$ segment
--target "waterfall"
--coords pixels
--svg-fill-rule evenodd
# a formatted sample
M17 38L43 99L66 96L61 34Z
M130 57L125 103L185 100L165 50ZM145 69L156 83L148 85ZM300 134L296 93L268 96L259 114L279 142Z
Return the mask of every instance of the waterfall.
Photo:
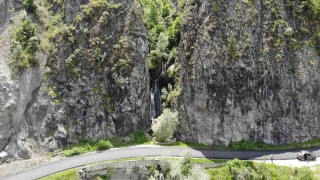
M161 115L162 111L161 104L161 90L159 81L161 77L162 74L166 71L166 67L165 62L162 62L156 73L157 74L153 80L152 82L150 95L151 99L150 108L150 115L151 119L157 118L157 117Z
M161 91L159 85L159 78L158 78L153 81L151 89L151 105L150 114L151 118L157 118L161 113Z

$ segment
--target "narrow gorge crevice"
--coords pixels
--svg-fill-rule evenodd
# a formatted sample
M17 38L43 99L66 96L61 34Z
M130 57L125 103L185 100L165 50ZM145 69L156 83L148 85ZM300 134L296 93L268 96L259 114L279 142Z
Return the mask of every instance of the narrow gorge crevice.
M177 54L179 50L181 25L183 15L182 10L185 3L177 3L176 1L166 0L161 0L157 1L151 0L140 0L144 10L144 16L147 23L148 34L150 41L149 47L148 62L150 77L150 115L151 119L154 119L161 115L163 108L172 108L177 97L177 73L179 65L176 61Z

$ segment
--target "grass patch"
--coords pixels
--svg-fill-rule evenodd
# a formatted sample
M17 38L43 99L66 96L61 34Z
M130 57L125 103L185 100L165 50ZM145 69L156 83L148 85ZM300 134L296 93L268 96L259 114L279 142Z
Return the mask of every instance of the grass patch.
M139 131L135 133L134 133L129 136L129 141L123 141L125 140L121 137L117 137L109 138L108 140L112 143L114 147L121 147L133 145L146 144L150 142L150 140L143 131Z
M185 147L200 148L209 149L213 149L216 147L207 145L194 143L188 142L176 142L174 143L173 143L169 146L176 146Z
M303 142L296 142L287 144L279 145L272 145L260 142L244 141L245 140L234 143L231 143L228 148L230 149L239 150L279 150L298 149L311 148L320 147L320 139L315 139L311 140Z
M63 155L67 157L72 156L73 156L85 153L100 150L104 150L109 149L113 147L122 147L130 145L135 145L142 144L146 143L150 141L146 135L143 131L139 131L129 136L128 140L124 140L124 138L120 137L107 138L107 139L102 140L98 141L94 140L90 140L84 139L79 141L78 143L66 148L62 151Z
M213 163L211 164L225 163L229 161L229 160L218 159L214 159L200 158L191 158L191 162L194 163ZM170 159L171 160L178 160L182 158L157 158L160 160ZM150 159L152 159L151 157Z
M62 152L64 156L69 157L69 156L73 156L97 150L97 141L87 140L80 140L78 144L76 144L64 149Z
M229 160L218 159L214 159L200 158L193 158L190 160L194 163L225 163Z
M210 177L211 180L232 180L232 177L230 171L229 173L229 169L228 166L222 166L224 167L210 169L206 171L209 173Z
M314 172L316 178L320 179L320 165L319 165L315 167Z
M210 149L231 150L289 150L296 149L315 148L320 147L320 139L315 139L307 141L298 143L298 142L280 145L274 145L268 144L261 142L246 141L244 140L238 142L232 143L228 146L212 146L201 144L186 142L177 142L165 145L163 146L175 146L186 147L197 148Z
M72 169L64 171L48 176L44 177L38 180L73 180L78 179L78 177L76 169Z

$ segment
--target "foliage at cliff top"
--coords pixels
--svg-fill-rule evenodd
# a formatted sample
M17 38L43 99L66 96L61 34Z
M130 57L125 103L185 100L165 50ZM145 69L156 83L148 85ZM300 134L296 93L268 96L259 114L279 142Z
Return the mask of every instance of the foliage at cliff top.
M148 64L150 69L153 70L158 68L163 60L167 60L168 56L173 49L179 45L180 37L180 30L182 18L182 12L175 8L170 0L140 0L143 7L149 35L149 38L151 42L150 47L150 53L148 59Z

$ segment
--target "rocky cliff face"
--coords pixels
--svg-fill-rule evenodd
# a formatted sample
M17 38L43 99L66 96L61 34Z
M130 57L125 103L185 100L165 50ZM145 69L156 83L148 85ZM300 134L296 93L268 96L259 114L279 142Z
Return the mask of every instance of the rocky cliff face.
M312 138L319 138L320 126L319 61L319 56L314 46L314 40L312 36L316 31L316 26L308 15L312 11L302 5L302 1L261 1L257 0L247 1L240 0L230 1L204 1L194 1L186 6L179 57L181 68L180 84L182 91L179 104L179 109L181 117L181 139L206 144L226 144L241 140L249 140L262 141L267 143L276 144L308 140Z
M23 4L17 1L0 1L0 40L5 45L0 47L0 75L1 79L0 84L0 151L3 156L30 158L34 152L40 149L53 150L74 142L81 138L98 139L117 135L124 136L139 130L145 130L150 123L149 100L149 74L146 59L148 52L147 32L143 22L141 6L137 1L125 0L108 1L108 3L97 4L92 1L78 1L51 1L52 6L50 10L52 17L60 17L63 24L57 32L49 41L51 48L47 49L42 48L36 53L37 65L31 65L18 74L11 73L10 62L11 57L10 48L12 29L18 25L22 17L28 16L36 22L40 19L40 25L45 23L40 13L27 15L21 8ZM48 26L39 30L40 36L52 27ZM43 12L40 1L38 12Z
M68 9L77 10L77 2L73 6L67 5L65 11L66 15L65 20L74 19L71 26L54 40L56 45L48 63L48 68L50 69L49 82L50 91L54 91L52 98L56 101L55 107L58 113L55 114L50 121L52 125L57 124L63 124L68 130L68 141L72 142L79 137L93 138L96 139L117 135L127 135L135 131L146 129L149 124L149 74L145 59L148 53L147 33L143 21L141 7L137 1L114 1L100 6L88 5L88 12L80 11L86 7L86 5L76 13Z
M36 70L31 68L27 70L21 75L21 79L14 79L11 71L10 64L10 47L11 39L10 41L12 27L16 25L16 23L12 22L18 19L19 13L14 13L15 8L18 12L22 5L21 1L0 1L0 50L0 106L1 104L0 113L0 149L1 153L0 162L11 157L20 157L27 158L31 157L29 144L26 142L28 137L29 125L26 120L27 105L30 107L31 95L35 87L39 87L40 79L39 72L35 73Z
M0 158L5 156L29 158L38 149L54 150L75 142L80 138L98 139L118 135L124 136L138 130L144 130L150 126L150 77L147 62L149 52L150 67L164 71L160 73L161 85L157 85L158 102L157 107L161 106L159 86L168 90L162 97L167 107L177 107L181 117L179 137L182 140L208 144L226 145L231 142L242 140L252 140L275 144L307 140L320 137L319 118L320 91L319 56L319 28L307 0L274 1L246 0L223 1L197 0L171 2L161 1L164 10L159 13L156 8L159 2L145 1L150 17L144 18L139 0L111 0L107 1L89 0L52 0L48 2L51 6L41 1L35 1L38 8L37 13L26 12L22 0L0 0ZM11 54L13 28L18 27L24 16L30 19L23 24L30 28L37 27L38 32L34 31L27 41L42 47L26 49L22 57L28 60L19 65L19 74L9 66L15 50ZM149 50L149 39L153 47L153 55ZM149 33L143 19L149 23ZM37 36L42 42L38 45ZM37 52L27 52L31 49Z

